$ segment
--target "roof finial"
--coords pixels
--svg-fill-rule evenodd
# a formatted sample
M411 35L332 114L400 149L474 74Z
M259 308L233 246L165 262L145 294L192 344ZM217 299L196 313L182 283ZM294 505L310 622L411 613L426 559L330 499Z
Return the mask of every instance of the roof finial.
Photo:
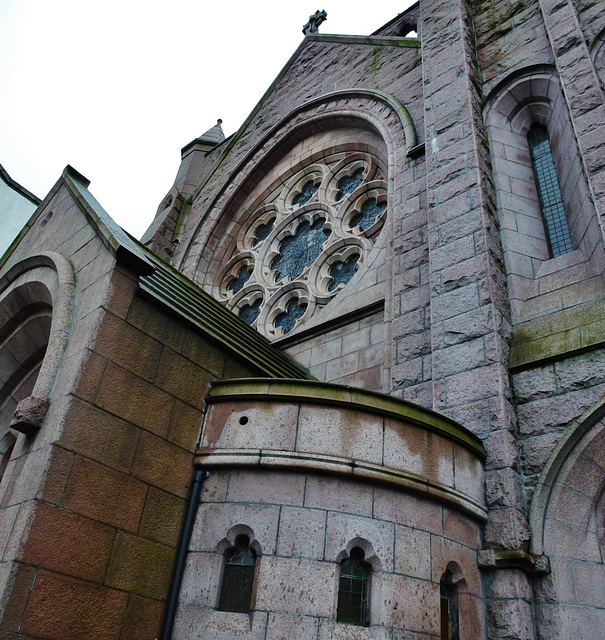
M327 14L325 10L320 11L318 9L313 15L309 16L309 20L304 26L302 31L305 36L311 34L318 33L318 29L321 24L327 19Z

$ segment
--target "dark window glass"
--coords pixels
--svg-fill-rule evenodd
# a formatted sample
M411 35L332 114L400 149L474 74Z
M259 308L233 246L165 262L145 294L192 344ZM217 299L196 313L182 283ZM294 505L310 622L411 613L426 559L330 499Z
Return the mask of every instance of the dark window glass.
M276 270L275 283L279 282L286 276L293 280L315 261L320 254L323 243L332 233L328 230L324 230L325 218L318 218L313 224L305 220L298 227L294 235L286 237L279 245L279 255L271 262L271 269Z
M300 193L293 199L292 204L295 205L301 206L309 201L312 197L319 189L319 184L314 184L313 181L307 181L302 188Z
M443 576L440 583L440 609L441 627L440 640L459 640L459 626L458 597L457 588L453 580L452 574L448 569Z
M256 559L255 553L249 546L249 537L240 535L236 540L236 546L229 549L225 552L223 573L218 606L218 610L244 613L248 613L250 609Z
M386 208L386 203L377 204L376 198L370 198L362 205L360 213L355 215L351 220L350 225L351 228L358 226L364 231L371 227L375 222L378 217Z
M231 280L227 286L227 289L232 291L235 293L239 292L245 285L252 275L252 269L247 266L242 266L239 271L236 277Z
M307 308L307 304L304 303L300 304L299 299L294 298L287 302L286 311L277 315L274 322L274 326L277 328L282 326L283 334L286 334L292 330L296 324L296 323L304 314Z
M356 188L360 186L363 180L364 168L359 168L350 176L345 176L340 179L337 186L339 190L336 196L336 201L340 201L347 195L353 192Z
M274 218L266 223L258 225L255 231L254 236L253 246L257 245L268 237L272 230L275 220Z
M260 298L250 305L245 305L240 309L238 314L241 319L249 325L253 325L260 313L260 308L263 300Z
M347 260L334 262L330 267L329 272L331 279L327 286L327 290L330 292L334 290L339 284L347 284L352 278L356 271L356 265L360 258L360 254L352 254Z
M353 548L350 557L342 561L340 565L340 572L337 615L337 621L364 626L369 626L369 602L371 567L368 563L364 562L364 552L359 548Z
M555 162L550 143L547 128L541 125L535 124L531 128L528 137L528 141L544 220L551 256L556 257L571 251L574 249L559 182Z

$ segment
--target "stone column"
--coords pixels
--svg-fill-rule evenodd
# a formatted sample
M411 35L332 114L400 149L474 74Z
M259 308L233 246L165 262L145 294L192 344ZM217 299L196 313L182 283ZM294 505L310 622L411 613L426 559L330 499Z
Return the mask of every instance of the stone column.
M421 5L421 33L424 83L429 246L431 301L432 365L434 408L450 416L485 439L487 452L486 493L490 516L485 533L485 547L489 550L523 550L528 544L528 527L523 513L524 505L519 472L515 417L508 373L510 325L503 257L500 243L487 145L481 114L480 81L474 46L474 35L465 3L460 0L425 0ZM488 599L489 638L530 639L534 637L527 578L523 572L493 566L487 575L485 595ZM513 583L518 597L510 595Z

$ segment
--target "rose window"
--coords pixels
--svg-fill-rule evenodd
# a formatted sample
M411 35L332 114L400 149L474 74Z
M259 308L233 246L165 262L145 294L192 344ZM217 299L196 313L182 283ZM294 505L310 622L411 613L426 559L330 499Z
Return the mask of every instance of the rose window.
M238 227L215 286L218 296L246 322L273 339L289 333L332 300L353 278L364 262L385 222L387 206L387 191L384 171L376 157L366 152L336 153L303 168L293 175L289 175L288 167L284 167L285 179L254 211L243 212L243 222Z

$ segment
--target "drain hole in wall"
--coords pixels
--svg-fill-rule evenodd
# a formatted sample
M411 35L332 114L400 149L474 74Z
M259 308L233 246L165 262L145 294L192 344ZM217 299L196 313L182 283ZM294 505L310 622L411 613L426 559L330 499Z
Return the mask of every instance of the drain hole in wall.
M242 416L241 418L240 416L239 423L242 425L244 425L248 423L249 419L247 416Z

